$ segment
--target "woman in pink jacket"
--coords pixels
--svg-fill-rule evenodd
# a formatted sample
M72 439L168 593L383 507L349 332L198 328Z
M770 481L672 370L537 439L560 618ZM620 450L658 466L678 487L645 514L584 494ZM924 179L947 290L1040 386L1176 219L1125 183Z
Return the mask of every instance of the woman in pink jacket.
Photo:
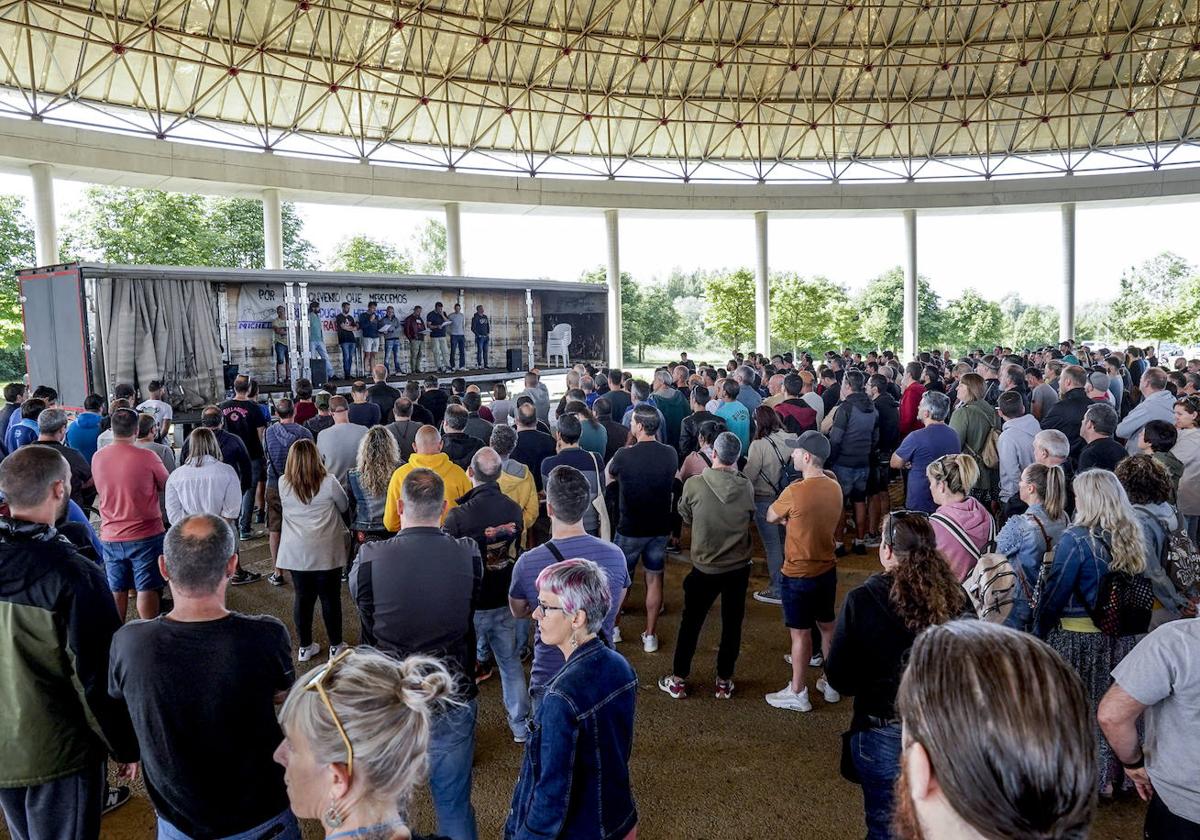
M979 557L988 550L996 535L995 522L983 504L969 495L980 475L977 461L969 454L944 455L930 464L926 471L933 500L939 506L930 519L936 535L937 547L961 582L965 579L974 567Z

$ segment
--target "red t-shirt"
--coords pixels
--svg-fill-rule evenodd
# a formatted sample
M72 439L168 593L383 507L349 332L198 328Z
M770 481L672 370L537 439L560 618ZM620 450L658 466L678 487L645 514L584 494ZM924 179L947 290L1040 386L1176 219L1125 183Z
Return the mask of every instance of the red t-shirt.
M141 540L161 534L165 531L159 504L159 494L165 487L168 474L160 458L154 451L137 447L129 443L117 441L97 451L92 462L92 471L99 498L99 506L102 522L100 536L102 541L117 542Z
M318 414L318 410L315 404L311 401L306 400L304 401L296 401L294 404L294 418L296 423L301 425Z

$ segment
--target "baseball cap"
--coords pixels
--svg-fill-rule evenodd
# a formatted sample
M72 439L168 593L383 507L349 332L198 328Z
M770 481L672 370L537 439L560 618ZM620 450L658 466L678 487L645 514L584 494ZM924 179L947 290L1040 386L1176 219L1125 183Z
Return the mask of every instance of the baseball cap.
M807 451L816 457L823 463L829 458L831 451L830 443L826 437L819 432L812 430L808 430L801 434L798 440L798 447Z

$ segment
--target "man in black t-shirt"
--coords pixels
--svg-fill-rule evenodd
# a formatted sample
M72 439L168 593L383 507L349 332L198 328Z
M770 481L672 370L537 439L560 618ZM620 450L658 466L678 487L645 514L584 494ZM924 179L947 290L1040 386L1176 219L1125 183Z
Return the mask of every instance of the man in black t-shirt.
M350 392L352 401L348 409L350 422L368 428L378 424L382 421L383 415L379 406L372 402L368 401L368 390L366 384L360 380L354 382Z
M518 405L515 418L518 442L511 455L512 459L526 465L534 475L536 488L540 493L543 487L541 465L546 458L554 455L558 449L553 436L539 430L536 405L531 402Z
M674 448L656 441L660 415L651 405L643 403L634 408L630 424L635 443L616 452L606 469L606 482L618 484L620 514L614 542L622 550L631 571L641 557L646 577L646 630L642 635L644 650L649 654L658 650L658 641L655 631L660 607L663 601L663 575L668 537L671 531L672 498L674 477L679 466L678 454Z
M383 365L376 364L372 371L373 383L367 388L368 400L379 407L382 420L390 418L395 401L401 396L401 391L387 384L387 368Z
M108 682L109 695L126 703L139 741L146 786L158 816L159 836L222 837L245 834L256 837L294 837L300 831L290 807L281 767L272 757L283 737L275 715L275 704L295 680L288 629L274 617L240 615L225 608L227 581L238 566L234 531L217 516L197 513L174 525L165 538L160 570L171 583L176 606L169 615L125 625L114 635Z
M251 381L247 376L238 376L234 384L235 398L220 404L226 430L240 439L245 446L252 466L252 479L250 488L244 491L239 522L240 535L242 539L252 538L252 520L257 485L265 480L265 460L262 440L267 422L257 404L250 399Z
M439 387L437 378L433 375L426 377L424 384L425 388L417 402L429 412L432 418L432 424L440 428L448 402L448 395Z
M341 350L344 378L349 379L352 375L353 363L357 347L357 342L355 331L358 327L358 321L351 313L351 304L345 301L342 305L342 311L336 316L335 323L338 343Z

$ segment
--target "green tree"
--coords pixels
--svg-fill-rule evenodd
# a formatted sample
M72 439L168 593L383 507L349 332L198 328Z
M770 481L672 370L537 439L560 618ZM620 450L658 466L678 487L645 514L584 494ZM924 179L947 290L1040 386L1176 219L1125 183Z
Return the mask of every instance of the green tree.
M639 363L645 361L645 351L648 346L666 341L676 331L679 317L665 289L661 287L639 289L632 279L622 273L622 327L624 350L626 356L632 355Z
M445 274L447 270L447 234L445 224L438 219L427 219L425 223L414 236L417 254L417 259L422 273L429 274Z
M862 313L861 334L868 343L878 348L901 351L903 346L904 276L902 268L897 266L871 280L857 298L858 310ZM926 278L918 276L918 348L932 346L940 340L942 332L942 313L937 295L932 290Z
M1057 344L1059 336L1059 313L1054 307L1041 305L1029 305L1024 308L1013 326L1010 343L1014 350L1030 349Z
M1112 321L1119 337L1125 340L1151 339L1160 342L1178 339L1183 324L1178 311L1179 297L1185 283L1195 275L1195 268L1181 257L1170 252L1165 252L1122 273L1118 294L1112 305Z
M954 349L961 350L993 344L1001 340L1004 329L1004 315L998 303L985 300L974 290L968 289L947 305L944 311L942 340Z
M1113 328L1112 301L1093 301L1077 306L1074 326L1075 338L1082 341L1094 341L1104 343L1114 336ZM1052 343L1056 343L1059 336L1056 322Z
M702 295L675 297L671 303L678 317L677 326L671 336L672 342L677 348L695 350L705 344L704 319L706 304ZM670 294L669 288L667 292L669 298Z
M24 209L24 201L18 196L0 194L0 377L7 381L19 378L25 374L25 359L23 347L23 324L17 283L14 274L19 269L32 267L35 262L34 231Z
M412 265L408 256L390 244L360 234L343 240L337 247L330 263L331 270L348 272L390 274L412 274Z
M674 301L680 298L695 297L702 297L704 293L705 273L699 269L686 273L675 267L666 281L666 291L670 299Z
M780 340L786 348L795 352L801 349L820 351L828 344L842 345L854 343L858 336L857 312L849 304L845 290L823 277L808 279L792 273L785 273L772 278L770 306L772 335Z
M208 264L232 267L257 269L265 267L265 241L262 203L257 200L240 197L216 197L208 200L209 225L215 234L214 249ZM303 223L293 203L284 202L281 207L283 250L283 264L286 269L308 270L316 267L314 261L315 247L302 236Z
M723 271L706 277L704 294L707 304L705 319L706 330L722 343L723 347L736 352L747 342L753 339L755 326L755 277L748 268L741 268L731 272Z

